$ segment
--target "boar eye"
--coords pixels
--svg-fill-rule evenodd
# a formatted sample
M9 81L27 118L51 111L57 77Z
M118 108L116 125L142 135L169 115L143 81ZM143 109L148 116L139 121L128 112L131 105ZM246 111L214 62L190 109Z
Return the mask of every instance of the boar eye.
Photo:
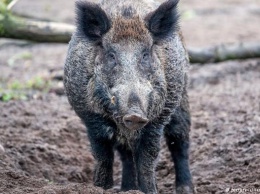
M144 53L143 51L141 63L142 64L142 68L145 70L150 69L151 68L150 53L147 51L145 51Z
M117 63L117 59L115 53L111 52L109 52L109 54L108 52L106 56L107 64L105 68L109 71L111 70L115 67Z
M108 56L108 60L111 62L115 62L116 58L114 53L109 53Z
M144 52L146 53L143 53L143 57L142 58L143 62L147 62L148 61L150 57L148 52Z

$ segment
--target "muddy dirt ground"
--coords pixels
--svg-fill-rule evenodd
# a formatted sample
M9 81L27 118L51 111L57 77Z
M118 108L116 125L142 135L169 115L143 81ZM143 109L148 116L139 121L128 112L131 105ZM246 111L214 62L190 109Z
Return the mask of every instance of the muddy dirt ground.
M69 193L103 194L115 193L120 184L121 165L117 154L115 159L114 174L115 188L107 191L94 187L92 179L94 166L94 162L84 127L69 105L63 91L62 78L62 70L67 48L67 44L26 44L1 38L0 43L0 186L0 193L11 193L22 194L27 193L54 194ZM192 65L190 72L190 88L189 92L192 116L190 163L192 173L197 192L203 194L236 192L231 189L253 189L243 193L260 193L260 59L249 59L251 60L229 61L216 64ZM182 0L180 6L182 17L181 25L187 46L207 46L216 44L243 41L260 41L260 2L256 0L213 0L209 1L199 0ZM14 8L17 13L38 18L73 23L74 14L73 1L51 0L38 1L20 0ZM157 168L157 178L159 193L164 194L174 193L174 169L167 149L163 143ZM126 192L127 193L142 193L137 191Z

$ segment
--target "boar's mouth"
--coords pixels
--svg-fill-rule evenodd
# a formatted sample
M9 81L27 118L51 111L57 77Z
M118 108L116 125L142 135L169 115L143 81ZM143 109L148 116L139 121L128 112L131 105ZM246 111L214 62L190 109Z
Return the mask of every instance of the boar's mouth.
M131 130L137 130L142 128L147 124L149 120L144 116L140 115L142 114L134 113L129 113L131 114L126 114L123 118L123 122L126 127Z
M122 116L119 116L117 110L113 115L113 119L117 124L120 127L118 128L124 127L122 128L126 128L132 131L136 131L143 128L148 124L149 120L141 110L137 108L134 108L134 112L133 109L131 109L125 114L119 114ZM138 110L140 111L137 111Z

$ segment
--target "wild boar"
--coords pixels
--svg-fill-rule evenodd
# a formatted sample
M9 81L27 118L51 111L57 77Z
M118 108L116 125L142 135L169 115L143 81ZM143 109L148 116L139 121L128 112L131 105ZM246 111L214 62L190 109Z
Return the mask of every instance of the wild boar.
M179 16L177 8L178 0L169 0L159 5L151 0L103 0L98 4L82 1L76 2L77 28L70 42L64 70L64 85L70 104L86 126L88 135L91 145L93 155L96 161L94 180L94 185L107 189L113 187L113 170L114 150L118 151L121 157L123 167L121 189L124 191L137 189L147 194L153 194L157 193L155 177L155 170L161 139L164 135L174 163L176 176L176 193L194 193L191 175L189 168L189 145L190 117L187 90L187 70L189 66L189 61L183 42L178 22Z

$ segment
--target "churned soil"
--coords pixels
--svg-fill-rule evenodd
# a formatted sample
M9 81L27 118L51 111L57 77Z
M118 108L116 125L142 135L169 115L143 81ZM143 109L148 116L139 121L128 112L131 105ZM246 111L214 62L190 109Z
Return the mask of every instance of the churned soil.
M90 151L90 146L84 126L71 108L63 91L62 78L62 71L67 49L67 44L26 44L19 42L7 40L0 40L0 88L17 89L17 81L21 84L28 84L28 80L34 80L36 86L23 88L27 99L0 101L0 193L7 194L11 193L20 194L28 193L51 194L110 194L114 193L135 194L142 193L138 191L119 192L122 168L119 158L116 152L114 167L114 188L106 191L93 185L93 174L95 162ZM239 189L251 189L253 193L260 193L260 59L251 59L238 61L229 61L216 64L193 64L190 69L190 80L189 93L192 118L190 160L190 167L197 193L207 194L216 193L227 193ZM247 41L260 40L259 30L260 4L257 0L235 0L223 1L213 0L209 2L200 0L196 1L182 0L180 9L184 14L182 25L187 46L202 46L239 41ZM32 15L53 20L73 23L74 11L72 1L38 1L20 0L16 6L15 10L26 15ZM159 194L174 194L174 166L167 148L162 139L162 147L156 171ZM37 80L46 84L37 83Z

